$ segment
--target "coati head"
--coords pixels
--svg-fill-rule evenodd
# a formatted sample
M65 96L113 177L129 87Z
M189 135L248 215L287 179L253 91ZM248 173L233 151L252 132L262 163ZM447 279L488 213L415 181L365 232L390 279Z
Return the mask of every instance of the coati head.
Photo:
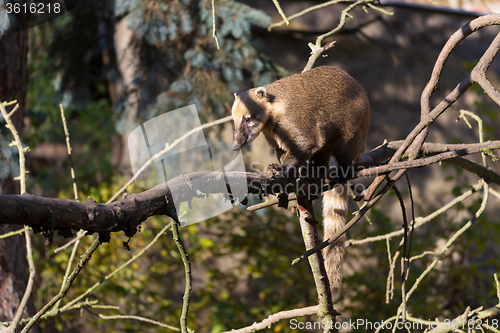
M253 141L265 126L269 118L272 105L270 97L264 87L259 87L239 94L235 94L235 101L232 108L232 113L235 127L233 141L232 150L239 150Z

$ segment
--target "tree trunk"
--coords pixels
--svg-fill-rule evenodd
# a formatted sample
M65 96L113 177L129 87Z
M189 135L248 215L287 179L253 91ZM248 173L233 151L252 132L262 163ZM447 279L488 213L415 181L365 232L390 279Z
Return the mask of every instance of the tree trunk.
M8 101L17 100L19 107L12 117L13 124L21 135L25 108L28 74L27 60L28 48L28 15L19 15L9 14L9 19L13 28L0 36L0 101ZM24 235L20 234L0 240L0 321L8 321L12 319L18 307L25 290L28 278L28 271ZM14 174L0 181L0 193L9 194L19 194L19 182L13 180ZM21 228L14 225L8 225L0 229L1 234ZM33 303L30 299L24 315L34 312ZM12 138L5 128L1 130L6 136L7 141ZM8 106L7 111L11 110L14 106ZM36 328L33 332L38 331Z

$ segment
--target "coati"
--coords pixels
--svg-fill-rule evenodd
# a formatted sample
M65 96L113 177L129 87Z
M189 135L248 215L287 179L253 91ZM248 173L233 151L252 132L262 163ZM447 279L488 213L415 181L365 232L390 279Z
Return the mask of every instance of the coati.
M267 140L276 150L277 157L285 173L301 166L307 161L317 166L332 167L332 156L340 169L349 167L358 159L364 150L367 132L369 127L370 109L367 95L359 83L343 70L329 66L321 66L299 74L292 75L265 86L254 88L236 95L232 110L235 128L232 150L238 150L252 142L262 131ZM324 193L323 200L324 239L330 238L345 224L348 196L346 183ZM322 251L333 297L340 292L345 235Z

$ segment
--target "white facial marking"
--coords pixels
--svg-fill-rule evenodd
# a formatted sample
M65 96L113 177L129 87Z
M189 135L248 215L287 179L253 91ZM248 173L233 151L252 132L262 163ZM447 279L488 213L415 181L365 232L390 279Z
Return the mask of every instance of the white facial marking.
M234 111L236 110L238 103L239 105L240 99L236 98L238 99L235 99L235 103L233 105L232 110L232 114L234 117Z

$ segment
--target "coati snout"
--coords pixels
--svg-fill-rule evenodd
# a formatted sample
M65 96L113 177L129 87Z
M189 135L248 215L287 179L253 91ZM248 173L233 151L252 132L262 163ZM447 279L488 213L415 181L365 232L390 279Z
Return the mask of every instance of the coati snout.
M248 124L249 122L249 118L245 117L243 117L240 126L237 128L235 128L233 141L232 146L232 150L235 151L239 150L243 147L250 143L248 140L250 131Z

